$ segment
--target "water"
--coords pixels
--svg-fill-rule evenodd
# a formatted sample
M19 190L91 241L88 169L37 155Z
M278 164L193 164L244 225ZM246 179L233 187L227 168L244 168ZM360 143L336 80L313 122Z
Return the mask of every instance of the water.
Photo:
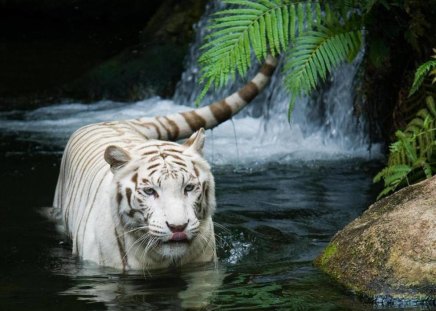
M369 310L373 307L346 292L311 265L313 261L334 233L362 212L374 197L370 181L376 166L370 162L359 160L294 162L286 164L271 162L250 170L240 163L240 170L231 165L216 165L214 171L216 176L218 208L215 220L218 224L220 266L217 273L210 267L174 272L163 271L151 274L141 271L125 274L83 262L71 255L70 245L65 236L56 233L55 226L38 214L40 208L51 204L61 157L56 147L49 148L49 143L22 141L22 137L2 134L1 157L2 166L0 185L3 195L0 207L0 310L75 310L174 310L204 305L210 310L264 309L303 310ZM40 141L47 139L41 134Z
M208 157L213 164L217 187L218 209L216 215L220 263L218 271L206 266L184 271L136 272L125 274L83 262L71 255L70 245L66 237L57 233L54 225L39 215L40 208L51 204L60 162L61 151L70 132L81 124L115 117L130 118L142 109L152 114L185 107L176 107L173 102L154 98L128 105L106 102L89 106L79 105L61 105L25 113L3 113L0 159L2 163L0 186L4 194L0 207L0 310L59 310L60 306L66 310L174 310L192 307L204 307L209 310L265 309L302 310L370 310L373 306L346 292L312 266L312 262L335 232L360 214L374 198L371 180L378 163L352 154L331 152L323 146L316 154L300 145L300 152L286 153L286 147L268 141L270 148L257 147L254 127L262 123L257 118L245 117L235 121L239 152L237 151L231 122L218 128L209 138Z
M355 93L353 88L358 62L339 68L325 86L313 98L299 99L290 125L286 119L288 96L283 90L281 79L278 75L266 92L245 111L234 119L207 133L206 156L212 166L216 180L218 208L214 219L217 224L219 269L208 266L187 268L182 271L138 271L124 274L112 269L99 267L72 256L69 241L55 230L55 226L39 214L41 207L51 206L62 152L69 135L80 126L100 121L166 114L189 109L198 91L194 88L197 70L194 60L198 42L191 49L192 57L173 101L156 97L129 104L104 101L88 105L80 103L66 103L30 111L0 112L0 188L3 194L0 204L0 310L177 310L200 307L209 310L370 310L377 307L344 290L313 266L312 262L338 230L363 212L373 200L377 191L370 181L379 167L380 152L376 145L370 152L364 118L354 116ZM207 101L220 94L215 89ZM205 18L196 28L204 29Z
M268 154L273 147L272 153L293 154L298 153L295 158L312 158L316 153L318 158L342 156L370 158L381 158L381 145L372 145L369 139L367 128L367 123L361 112L363 108L362 95L357 92L359 67L364 55L363 49L351 64L344 64L338 67L327 80L311 97L298 98L289 124L287 117L290 97L284 84L284 77L281 73L285 61L280 57L278 66L270 84L249 106L236 116L236 125L239 119L252 118L256 119L256 123L246 120L238 127L249 127L254 130L249 135L254 135L255 139L251 139L251 145L255 144L260 150L268 150ZM211 1L206 8L206 12L196 26L196 38L190 49L185 71L177 87L173 101L178 105L192 106L201 92L198 61L201 52L200 48L208 31L206 27L209 22L209 16L215 11L224 7L220 1ZM225 89L214 89L213 87L202 102L207 103L223 98L228 94L240 88L249 79L238 77L236 81L231 83ZM247 77L252 78L260 67L252 54L252 65ZM283 150L277 150L277 146L282 146Z
M71 247L66 237L56 232L55 226L39 214L40 208L51 205L62 151L67 138L73 130L84 124L103 120L132 118L141 115L152 115L185 110L190 108L159 98L151 98L132 104L101 102L90 105L76 104L61 104L28 112L6 112L1 114L0 160L2 164L0 186L3 195L0 206L0 310L166 310L177 310L202 307L208 310L270 309L287 310L371 310L375 306L345 291L313 266L312 262L336 232L357 216L374 200L376 191L370 181L380 166L366 147L345 150L339 136L336 144L327 144L324 135L296 135L286 122L287 132L276 136L263 130L267 120L246 115L227 123L208 133L207 158L212 164L216 179L218 208L214 219L217 223L219 266L218 271L208 266L187 269L183 271L133 272L126 274L84 262L71 255Z

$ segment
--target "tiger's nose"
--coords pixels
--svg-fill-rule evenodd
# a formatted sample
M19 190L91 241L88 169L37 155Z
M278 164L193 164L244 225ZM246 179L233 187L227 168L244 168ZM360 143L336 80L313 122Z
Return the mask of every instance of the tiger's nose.
M171 231L172 232L174 233L179 232L183 232L187 226L189 221L184 224L180 225L169 224L167 221L166 224Z

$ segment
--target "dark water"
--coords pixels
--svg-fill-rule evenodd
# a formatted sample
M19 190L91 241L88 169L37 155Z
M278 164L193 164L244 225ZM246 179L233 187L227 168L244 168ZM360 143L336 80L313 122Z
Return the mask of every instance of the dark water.
M142 271L128 274L82 262L71 255L69 243L64 237L56 232L54 225L38 214L40 208L51 204L60 161L59 148L19 140L14 134L3 134L1 141L1 173L0 186L2 197L0 204L0 310L177 310L200 307L210 310L370 310L375 308L371 303L365 302L337 285L313 266L312 262L335 232L361 213L375 197L371 181L376 165L362 161L319 162L282 165L271 163L253 171L226 167L215 167L218 207L215 219L218 225L220 265L217 271L210 267L153 273Z

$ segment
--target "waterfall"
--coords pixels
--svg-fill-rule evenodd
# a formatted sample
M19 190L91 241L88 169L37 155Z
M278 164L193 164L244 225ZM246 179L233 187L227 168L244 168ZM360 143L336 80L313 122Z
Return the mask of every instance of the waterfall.
M247 139L257 145L257 149L272 148L277 154L282 153L286 157L293 153L298 158L320 158L319 152L324 155L333 154L354 157L367 157L380 155L380 146L371 146L364 116L357 114L361 105L356 105L360 95L355 92L358 81L357 75L364 53L363 49L353 63L342 65L334 71L320 89L312 96L298 99L290 121L288 123L287 114L290 97L284 85L284 78L281 73L283 65L283 57L279 60L279 65L268 88L261 94L245 109L235 117L237 130L242 136L247 129L239 129L245 126L252 126L251 132L256 138ZM209 21L209 16L220 7L219 1L212 1L206 8L206 12L195 27L196 33L196 38L190 49L186 64L186 69L178 85L174 98L174 102L180 105L192 106L201 91L199 84L199 71L198 60L203 39L207 34L206 26ZM203 102L208 103L223 97L237 90L246 80L240 78L225 89L209 91ZM259 66L253 66L247 78L254 76ZM253 56L252 63L256 62ZM242 137L242 141L248 137ZM253 119L257 120L255 125Z
M356 91L358 68L364 53L363 50L352 64L345 64L336 69L327 82L312 96L298 99L290 123L287 119L287 110L290 97L283 84L283 77L280 72L283 60L281 60L268 88L230 122L226 122L208 133L205 156L214 164L249 165L274 162L285 163L312 160L334 160L340 158L368 158L381 155L380 147L375 145L369 153L370 142L366 128L366 122L363 116L356 115L354 104L360 96ZM204 15L195 27L196 37L190 49L186 62L186 68L172 100L164 100L158 97L148 98L135 103L118 103L110 101L102 101L92 104L73 103L61 104L42 108L29 112L15 112L0 113L0 130L8 132L20 132L20 139L37 141L41 143L55 145L62 149L69 135L77 128L86 124L109 120L115 120L167 114L191 109L201 89L198 83L198 67L197 60L202 39L206 34L206 26L210 13L216 10L219 5L217 1L212 1L207 7ZM207 104L236 90L245 82L240 79L223 90L212 90L202 102ZM254 65L248 76L253 76L259 67Z

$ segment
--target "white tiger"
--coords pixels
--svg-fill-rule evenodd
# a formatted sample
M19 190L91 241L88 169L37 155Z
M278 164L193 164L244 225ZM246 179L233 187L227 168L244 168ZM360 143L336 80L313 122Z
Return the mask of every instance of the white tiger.
M202 156L204 141L204 129L212 128L234 115L256 96L267 84L277 63L275 58L269 56L256 76L241 89L223 100L195 110L168 116L124 121L105 122L82 127L71 136L64 151L53 205L55 213L59 212L66 231L73 243L72 249L74 254L102 265L125 270L132 269L151 269L215 261L216 257L214 230L212 218L215 208L215 184L209 165ZM171 141L190 137L183 145Z

